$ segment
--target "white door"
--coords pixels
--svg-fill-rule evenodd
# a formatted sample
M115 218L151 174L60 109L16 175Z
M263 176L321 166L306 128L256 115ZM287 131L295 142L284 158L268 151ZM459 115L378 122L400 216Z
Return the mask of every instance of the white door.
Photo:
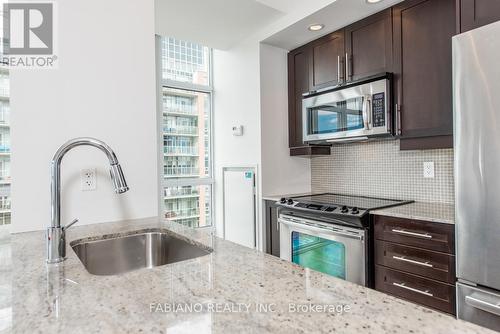
M223 172L224 176L224 239L252 248L256 248L255 221L255 173L253 168L224 168Z

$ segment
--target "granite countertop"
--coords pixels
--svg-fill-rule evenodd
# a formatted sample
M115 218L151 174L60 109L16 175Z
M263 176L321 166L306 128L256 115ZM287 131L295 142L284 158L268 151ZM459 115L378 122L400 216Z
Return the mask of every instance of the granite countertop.
M438 203L415 202L409 204L382 209L371 211L370 214L402 218L427 221L440 223L453 224L455 223L454 214L454 204Z
M67 241L111 233L123 233L146 228L167 228L214 249L210 255L151 269L145 269L114 276L94 276L87 272L71 248L67 249L68 259L60 265L46 265L43 232L22 233L0 238L0 332L29 333L200 333L356 333L494 333L488 330L441 313L345 281L303 268L275 257L213 237L208 229L191 230L181 226L161 222L157 218L73 227L67 233Z

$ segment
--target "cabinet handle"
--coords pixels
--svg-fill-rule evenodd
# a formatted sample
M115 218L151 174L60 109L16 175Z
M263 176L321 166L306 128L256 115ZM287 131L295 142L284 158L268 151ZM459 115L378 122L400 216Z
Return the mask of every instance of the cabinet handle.
M398 104L396 104L397 122L397 134L400 135L402 134L402 129L401 110L401 106Z
M431 235L427 233L420 233L407 231L399 229L392 229L392 232L405 235L411 236L424 238L428 239L432 239L432 235Z
M433 297L433 294L428 291L430 290L427 290L423 291L418 289L407 286L405 282L399 283L393 282L392 284L397 287L408 290L414 292L431 297Z
M392 256L392 258L396 260L410 263L427 267L432 268L433 268L433 265L428 262L429 261L423 262L409 259L404 256Z
M348 81L349 80L351 76L349 72L349 62L348 53L346 53L345 56L345 81Z
M337 59L337 74L338 82L339 84L342 80L341 81L340 68L340 56L338 56Z

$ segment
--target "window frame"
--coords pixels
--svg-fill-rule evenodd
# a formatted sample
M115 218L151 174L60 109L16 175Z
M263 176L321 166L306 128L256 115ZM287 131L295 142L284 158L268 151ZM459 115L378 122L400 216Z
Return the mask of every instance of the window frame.
M215 228L215 190L214 151L214 99L213 76L213 49L208 47L208 85L203 85L186 82L177 81L163 78L162 39L166 37L155 35L156 60L157 104L157 122L158 164L158 181L159 187L158 191L159 197L159 215L164 222L165 218L165 200L164 189L168 187L197 186L210 186L211 192L210 200L211 202L210 225L202 226L196 228ZM210 109L209 115L210 123L209 127L210 131L209 136L209 164L210 172L208 177L195 177L164 179L164 145L163 122L163 88L170 89L179 89L208 94L209 105ZM201 213L206 208L199 208Z

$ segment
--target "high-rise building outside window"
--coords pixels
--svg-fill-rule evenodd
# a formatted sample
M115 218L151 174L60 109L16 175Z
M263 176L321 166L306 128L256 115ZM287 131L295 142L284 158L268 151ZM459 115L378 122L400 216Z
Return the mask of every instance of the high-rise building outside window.
M211 50L202 45L169 37L162 37L160 41L161 55L161 74L162 94L160 104L162 114L163 160L163 193L164 215L165 219L192 227L203 227L212 225L212 197L213 186L212 163L212 127L211 123L212 115Z

